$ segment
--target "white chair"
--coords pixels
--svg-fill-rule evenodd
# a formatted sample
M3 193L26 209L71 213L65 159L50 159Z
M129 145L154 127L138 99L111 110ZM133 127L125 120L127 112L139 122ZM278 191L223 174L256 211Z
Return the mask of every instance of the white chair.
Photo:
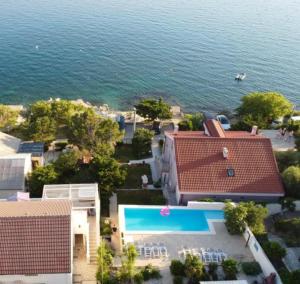
M166 258L168 257L168 252L166 247L160 247L160 253L161 257Z

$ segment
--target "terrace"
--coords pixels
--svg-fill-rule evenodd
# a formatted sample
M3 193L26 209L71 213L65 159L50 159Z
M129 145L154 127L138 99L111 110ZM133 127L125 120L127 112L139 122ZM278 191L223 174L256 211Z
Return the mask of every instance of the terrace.
M218 263L218 272L220 281L224 276L222 268L222 257L235 259L238 263L258 261L258 253L260 258L264 258L264 254L251 232L246 231L245 236L241 235L230 235L225 225L224 220L207 220L209 226L209 230L200 232L185 231L181 232L176 230L172 231L143 231L142 226L140 232L134 229L135 231L127 230L128 225L125 225L127 215L124 212L124 208L129 206L119 206L119 222L120 232L122 236L122 245L133 243L137 248L137 250L140 254L136 262L136 266L141 267L151 264L159 268L163 277L162 283L172 283L172 277L169 268L172 259L177 259L183 262L187 253L196 255L208 266L209 262L214 262ZM257 279L260 284L264 278L274 271L272 267L262 267L263 273L257 276L249 276L244 274L241 269L237 276L237 280L246 280L250 283ZM184 208L180 207L184 210L194 209L209 210L222 210L223 203L203 203L198 207L191 204ZM207 251L211 252L208 261L204 256ZM129 222L132 223L139 222L137 218ZM169 207L172 215L172 208L181 208L179 207ZM185 223L193 222L187 219ZM141 220L141 224L148 220ZM159 251L155 254L155 248ZM216 259L212 256L218 255ZM140 208L145 208L145 206L140 206ZM194 222L199 223L198 219ZM118 259L115 264L118 265ZM156 220L154 223L160 221Z

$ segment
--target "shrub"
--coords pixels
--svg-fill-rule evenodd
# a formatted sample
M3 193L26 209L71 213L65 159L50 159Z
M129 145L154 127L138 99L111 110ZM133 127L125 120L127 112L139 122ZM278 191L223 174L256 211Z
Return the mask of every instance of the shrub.
M180 121L178 124L178 127L180 131L191 131L193 128L192 122L189 120L182 120L184 121Z
M155 182L153 183L155 184L153 184L155 188L160 188L161 186L161 179L160 179Z
M247 215L247 211L246 208L237 206L238 207L236 207L230 203L227 203L225 207L225 212L224 210L225 218L226 222L225 222L227 229L230 234L240 234L244 232L246 225L245 220Z
M281 260L286 254L286 250L278 243L273 241L269 241L263 244L263 248L268 257L272 260L275 261Z
M179 260L173 260L171 261L170 270L171 274L175 276L185 276L185 271L184 273L185 268L184 264Z
M222 264L223 270L224 271L226 280L236 280L236 275L238 271L237 268L237 261L233 259L226 259L228 260L224 260Z
M285 151L275 152L275 155L278 167L280 172L282 172L286 169L291 166L296 166L300 164L300 153L297 152L292 150L288 150L290 151Z
M294 212L296 208L295 199L291 198L288 197L288 198L283 199L282 202L282 209L286 209L285 208L289 210L290 212Z
M284 171L282 175L285 186L287 193L290 197L300 198L300 167L294 166L290 166Z
M146 281L152 279L158 279L162 277L158 269L154 267L150 264L146 265L141 271L141 272L143 276L144 281Z
M299 239L300 231L300 218L294 218L290 219L282 220L277 220L274 224L275 229L282 234L285 241L288 246L293 246L291 247L299 246L300 244L300 237Z
M242 263L242 268L245 274L248 275L252 275L254 276L260 274L262 271L259 263L255 261L251 262L246 262Z
M177 276L179 275L173 277L173 284L183 284L183 277L181 276Z
M214 202L214 199L212 198L203 198L199 199L199 202Z
M134 284L142 284L144 282L144 278L142 272L139 272L135 274L134 277Z
M208 271L210 275L211 275L213 280L218 280L218 277L216 272L218 267L218 264L216 263L209 263L208 269L209 269Z

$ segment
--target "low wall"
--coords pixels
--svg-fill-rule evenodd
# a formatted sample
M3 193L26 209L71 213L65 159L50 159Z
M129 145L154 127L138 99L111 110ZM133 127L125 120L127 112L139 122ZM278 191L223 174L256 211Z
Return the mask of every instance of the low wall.
M260 265L265 276L267 276L271 274L272 273L276 273L277 277L275 283L278 284L282 284L282 282L276 270L264 252L262 248L249 228L248 227L243 235L246 241L248 241L248 246L253 255L255 259Z
M223 210L225 206L226 205L222 202L205 202L189 201L187 205L188 208L202 209L213 210Z

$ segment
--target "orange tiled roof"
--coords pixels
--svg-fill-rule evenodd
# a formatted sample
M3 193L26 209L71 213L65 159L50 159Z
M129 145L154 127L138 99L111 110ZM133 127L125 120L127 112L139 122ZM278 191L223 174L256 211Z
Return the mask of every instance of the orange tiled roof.
M71 205L70 201L61 201L34 201L0 202L0 275L38 274L59 273L71 273Z
M181 192L189 192L206 193L211 194L215 193L222 194L230 193L247 194L270 194L283 195L284 191L272 149L271 143L269 139L258 136L252 136L246 132L240 132L226 131L226 138L204 136L202 132L194 135L190 134L186 135L179 132L175 135L173 135L175 143L176 160L179 188ZM235 177L228 177L226 170L230 168L234 169ZM224 159L222 150L225 146L229 151L228 159Z

